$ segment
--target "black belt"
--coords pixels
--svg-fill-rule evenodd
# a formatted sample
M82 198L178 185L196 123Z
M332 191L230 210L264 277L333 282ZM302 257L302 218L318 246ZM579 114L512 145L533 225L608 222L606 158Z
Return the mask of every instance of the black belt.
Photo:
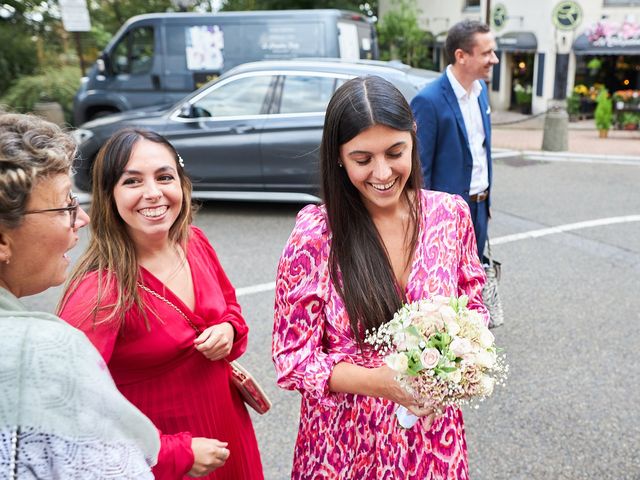
M471 195L469 196L469 200L472 202L480 202L484 201L488 198L489 194L489 190L488 189L484 191L477 194Z

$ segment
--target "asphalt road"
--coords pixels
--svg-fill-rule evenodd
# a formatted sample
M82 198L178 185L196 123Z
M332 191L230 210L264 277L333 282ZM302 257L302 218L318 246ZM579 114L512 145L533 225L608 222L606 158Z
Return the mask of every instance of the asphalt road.
M494 256L504 264L501 291L506 317L505 325L495 330L497 341L507 351L511 372L507 387L499 390L477 410L465 411L471 478L476 480L505 479L640 479L640 363L638 359L640 318L640 163L628 165L497 160L494 169L493 217L490 232L495 241ZM273 282L278 259L301 205L209 203L200 210L195 221L209 236L232 282L239 288ZM242 361L262 382L274 402L272 412L254 418L267 480L288 479L297 428L299 395L276 388L270 354L273 290L239 296L251 330L249 348ZM599 225L578 225L565 232L515 239L510 236L557 226L610 218ZM55 289L25 300L31 307L53 310L60 289Z

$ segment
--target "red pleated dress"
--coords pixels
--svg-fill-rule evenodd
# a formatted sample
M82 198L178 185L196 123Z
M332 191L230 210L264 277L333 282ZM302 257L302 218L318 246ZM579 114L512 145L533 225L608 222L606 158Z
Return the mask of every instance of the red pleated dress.
M92 272L81 281L66 302L59 315L72 325L83 330L104 358L118 388L124 396L150 418L161 432L161 448L158 463L152 472L158 480L182 479L193 466L192 437L214 438L229 443L230 456L224 466L201 478L220 480L263 480L262 467L257 443L251 420L244 403L229 379L229 361L237 358L246 350L248 328L244 320L232 286L222 268L214 250L203 233L196 227L192 227L186 253L194 284L195 304L194 312L149 272L141 267L141 282L179 307L200 330L227 321L234 326L236 334L233 348L226 360L210 361L194 348L195 330L173 307L144 290L140 292L145 305L150 329L141 313L132 309L126 314L124 323L119 329L111 323L98 323L112 310L108 309L98 314L95 326L89 313L95 305L98 287L97 274ZM103 294L102 306L114 305L115 291Z

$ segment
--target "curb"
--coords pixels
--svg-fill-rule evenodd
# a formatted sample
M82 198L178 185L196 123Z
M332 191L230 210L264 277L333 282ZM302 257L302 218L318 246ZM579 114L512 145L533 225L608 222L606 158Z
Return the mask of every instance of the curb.
M492 158L497 159L515 159L545 161L557 161L579 163L602 163L620 165L629 165L640 166L640 157L636 156L612 155L590 154L583 154L568 152L555 152L522 150L498 149L492 149Z

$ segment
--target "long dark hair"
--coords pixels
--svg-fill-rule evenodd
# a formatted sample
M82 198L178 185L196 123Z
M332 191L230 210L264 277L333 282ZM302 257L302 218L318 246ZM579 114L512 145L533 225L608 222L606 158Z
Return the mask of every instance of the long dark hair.
M377 76L367 76L352 79L337 89L327 107L321 149L321 170L323 197L326 207L329 226L332 236L329 264L331 279L345 305L355 337L361 344L363 330L375 328L392 318L403 302L403 294L398 287L387 251L370 215L363 202L359 192L349 179L345 169L340 167L340 147L368 128L377 125L383 125L396 130L410 132L413 143L411 155L411 172L402 195L410 207L411 233L407 262L410 262L418 240L420 208L419 190L423 186L412 112L404 96L389 82Z

